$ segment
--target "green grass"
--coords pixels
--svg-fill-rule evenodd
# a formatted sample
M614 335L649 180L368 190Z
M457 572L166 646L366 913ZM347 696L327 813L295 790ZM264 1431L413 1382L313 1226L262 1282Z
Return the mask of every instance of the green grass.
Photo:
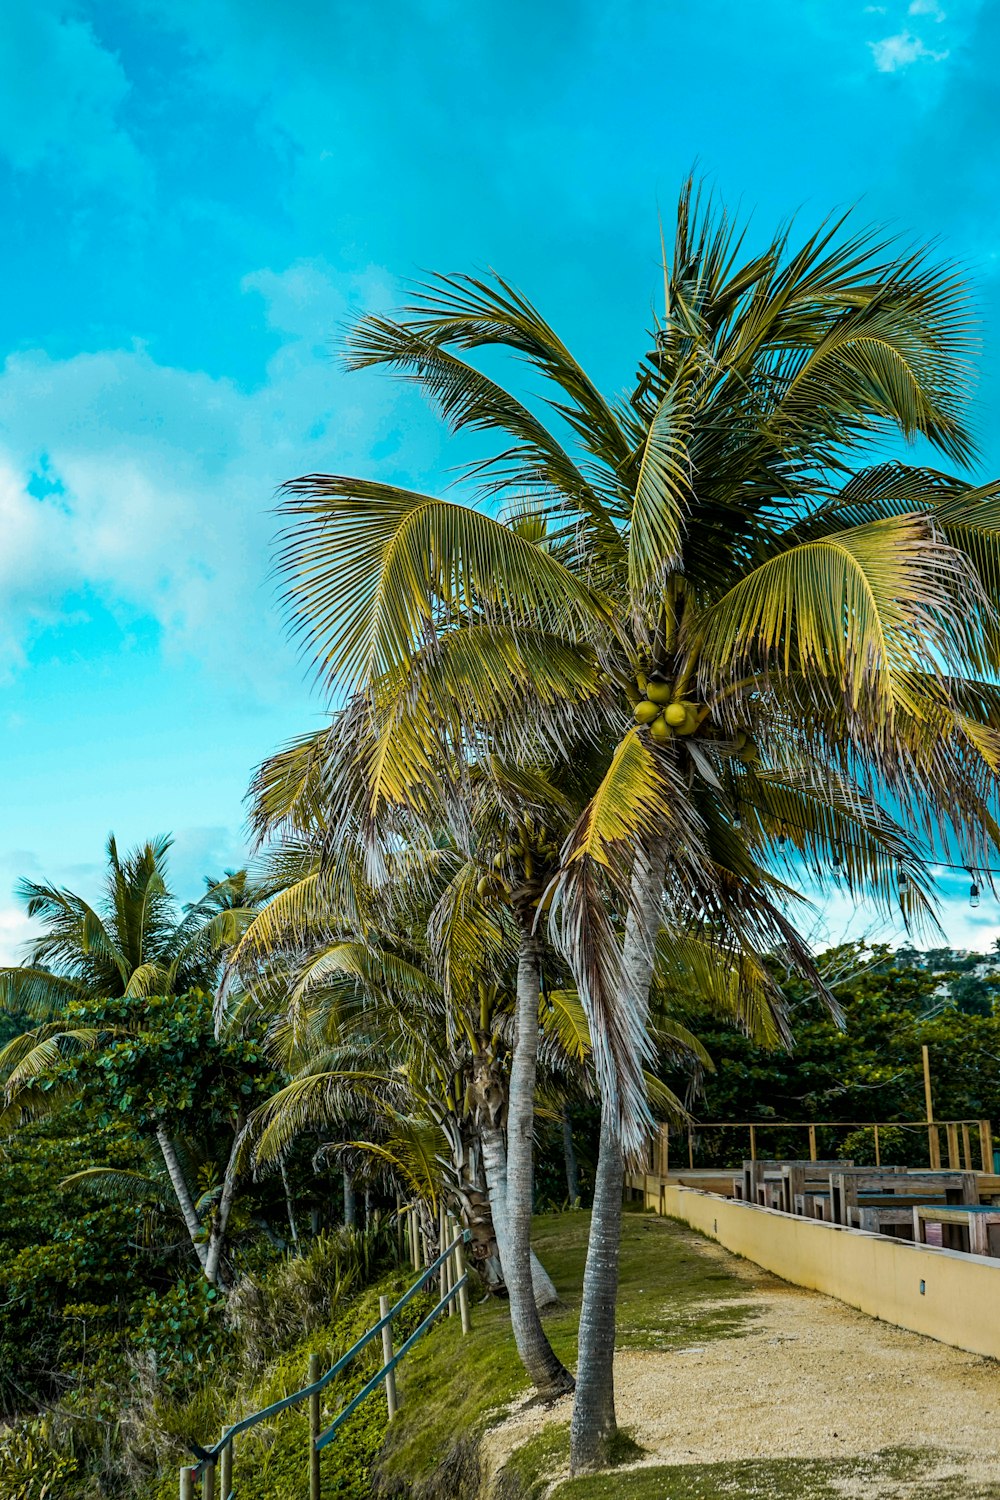
M991 1500L997 1490L971 1486L959 1477L938 1478L943 1456L929 1451L896 1449L852 1459L824 1460L790 1459L731 1462L702 1465L658 1466L602 1474L565 1482L555 1490L554 1500L663 1500L843 1500L845 1494L877 1497L881 1500L966 1500Z
M459 1497L471 1489L476 1441L485 1427L501 1417L528 1384L514 1347L506 1304L490 1301L473 1305L471 1334L463 1340L456 1318L435 1329L404 1363L399 1374L400 1419L390 1427L379 1469L390 1488L393 1480L421 1481L443 1468L440 1493ZM737 1334L753 1315L750 1307L727 1305L746 1290L740 1280L698 1251L694 1235L655 1216L635 1213L624 1217L618 1321L618 1346L645 1349L683 1347ZM533 1245L558 1288L563 1304L545 1315L545 1327L554 1349L567 1365L575 1368L577 1323L589 1225L587 1212L541 1215L534 1224ZM526 1462L538 1464L540 1455L529 1454ZM553 1437L553 1463L559 1442Z

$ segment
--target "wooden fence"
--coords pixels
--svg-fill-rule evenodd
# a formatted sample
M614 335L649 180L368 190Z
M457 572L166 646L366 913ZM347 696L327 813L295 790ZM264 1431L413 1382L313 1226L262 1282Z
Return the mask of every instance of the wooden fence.
M767 1132L804 1133L810 1161L818 1157L817 1132L824 1130L845 1131L871 1130L876 1165L882 1164L881 1132L898 1129L926 1132L928 1162L931 1169L942 1169L942 1131L949 1170L980 1170L987 1173L994 1172L992 1126L989 1120L924 1120L912 1121L860 1121L820 1120L801 1122L770 1120L711 1122L693 1122L677 1130L661 1125L658 1139L651 1145L649 1170L666 1175L669 1170L695 1170L699 1138L710 1132L747 1132L749 1136L749 1158L754 1160L758 1158L761 1133L767 1139ZM735 1165L747 1155L745 1151L736 1149L731 1165ZM678 1135L683 1143L679 1153L676 1143ZM765 1145L764 1155L773 1155Z
M398 1365L439 1316L458 1302L463 1335L470 1331L468 1276L464 1262L464 1245L471 1237L471 1230L458 1232L450 1244L426 1269L391 1308L386 1297L380 1298L380 1320L323 1374L319 1354L310 1356L307 1386L225 1428L219 1442L209 1449L197 1448L199 1463L180 1468L179 1500L194 1500L197 1482L201 1480L201 1500L216 1500L218 1479L218 1500L235 1500L234 1473L235 1440L251 1428L305 1402L309 1403L309 1443L308 1448L309 1500L320 1500L321 1453L331 1442L343 1424L367 1397L385 1383L389 1420L395 1417L398 1401L394 1375ZM325 1430L321 1430L321 1394L374 1339L381 1337L384 1363L348 1403ZM393 1351L392 1324L401 1311L436 1274L441 1276L441 1300L397 1350Z

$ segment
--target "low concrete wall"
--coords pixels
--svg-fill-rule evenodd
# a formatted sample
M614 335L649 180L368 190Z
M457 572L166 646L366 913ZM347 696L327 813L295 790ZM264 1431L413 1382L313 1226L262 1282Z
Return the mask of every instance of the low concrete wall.
M645 1205L687 1224L736 1253L789 1282L830 1295L877 1318L971 1352L1000 1359L1000 1259L931 1248L883 1236L790 1215L641 1176L630 1181L639 1192L646 1183Z

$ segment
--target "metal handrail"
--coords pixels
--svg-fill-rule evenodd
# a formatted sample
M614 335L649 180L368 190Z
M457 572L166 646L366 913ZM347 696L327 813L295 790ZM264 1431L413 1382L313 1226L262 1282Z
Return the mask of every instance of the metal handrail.
M189 1474L192 1480L215 1468L218 1459L239 1435L290 1408L319 1395L392 1321L454 1254L463 1245L471 1240L471 1229L463 1229L375 1325L370 1329L316 1381L254 1413L225 1429L218 1443L208 1449L199 1449L200 1456L198 1464L182 1468L182 1475ZM468 1272L463 1273L393 1356L335 1418L330 1427L312 1442L317 1451L329 1443L339 1427L353 1412L395 1369L405 1355L440 1314L468 1285ZM223 1496L221 1500L230 1500L230 1496Z

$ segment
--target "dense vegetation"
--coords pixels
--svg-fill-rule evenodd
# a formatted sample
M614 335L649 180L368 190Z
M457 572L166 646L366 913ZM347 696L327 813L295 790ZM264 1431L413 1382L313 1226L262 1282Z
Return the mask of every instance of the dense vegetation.
M230 1221L228 1257L239 1289L226 1299L206 1282L180 1218L149 1168L149 1102L166 1094L179 1108L186 1153L200 1153L199 1187L208 1194L216 1171L210 1146L218 1126L220 1103L281 1086L247 1043L217 1043L204 996L183 995L160 1022L110 1049L74 1055L52 1071L75 1089L85 1066L87 1088L9 1138L0 1162L0 1280L6 1305L0 1312L0 1365L4 1410L14 1421L0 1447L0 1477L17 1472L26 1496L42 1495L43 1475L62 1475L52 1494L69 1500L105 1492L152 1499L173 1494L187 1439L210 1438L228 1412L254 1409L303 1382L310 1351L338 1352L375 1319L378 1291L400 1291L412 1274L397 1263L391 1201L383 1185L373 1184L372 1219L381 1210L386 1229L344 1230L343 1173L330 1162L317 1173L302 1149L292 1154L282 1175L242 1176ZM763 1050L731 1028L717 1029L692 1005L687 1021L700 1028L713 1065L682 1076L667 1062L665 1073L676 1088L688 1088L695 1118L803 1119L831 1113L841 1118L918 1119L924 1106L920 1045L930 1046L940 1115L1000 1120L1000 1014L964 1007L959 979L977 965L988 994L1000 989L992 959L939 951L919 956L853 947L821 955L821 967L834 978L848 1024L840 1030L794 978L786 985L794 1035L793 1050ZM350 1426L326 1465L342 1496L366 1495L379 1462L390 1476L416 1457L429 1470L444 1441L429 1425L434 1410L451 1430L455 1411L440 1364L451 1356L427 1348L416 1381L427 1426L405 1426L411 1449L379 1459L385 1435L384 1406L376 1399ZM244 1493L298 1496L305 1440L302 1415L274 1424L274 1444L253 1444L240 1454ZM536 1233L535 1242L564 1295L581 1273L587 1219ZM553 1117L540 1125L539 1204L564 1209L568 1198L562 1121ZM588 1200L597 1148L598 1114L592 1102L570 1104L580 1185ZM521 1388L516 1359L502 1370L493 1344L481 1411ZM735 1133L717 1145L699 1140L699 1160L733 1162L744 1147ZM565 1359L576 1320L571 1305L545 1326ZM490 1341L503 1304L476 1312L476 1341ZM926 1137L912 1133L913 1160L925 1160ZM628 1340L628 1260L620 1320ZM78 1177L95 1168L108 1169L107 1178ZM890 1150L911 1140L889 1134ZM676 1328L687 1328L675 1299Z

